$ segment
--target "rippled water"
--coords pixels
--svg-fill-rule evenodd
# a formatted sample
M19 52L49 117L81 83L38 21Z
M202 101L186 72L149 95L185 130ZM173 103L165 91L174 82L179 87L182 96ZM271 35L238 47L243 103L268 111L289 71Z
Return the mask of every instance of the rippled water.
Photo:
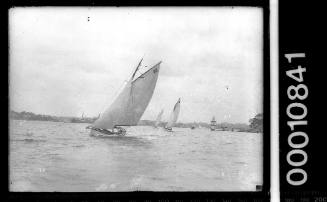
M10 120L10 191L58 191L62 192L97 191L133 191L137 190L150 191L255 191L255 185L262 185L262 176L263 170L262 165L262 134L237 132L219 131L212 132L207 129L198 129L174 128L175 132L167 132L163 130L145 126L127 127L127 137L94 137L89 135L89 131L85 129L86 124L32 121L24 121Z

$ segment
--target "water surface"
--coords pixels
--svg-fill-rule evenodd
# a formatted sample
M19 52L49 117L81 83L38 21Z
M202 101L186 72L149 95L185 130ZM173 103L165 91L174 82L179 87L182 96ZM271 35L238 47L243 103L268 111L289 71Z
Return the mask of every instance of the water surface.
M204 129L173 128L174 132L166 132L161 128L157 129L147 126L137 126L127 128L127 137L92 137L85 128L87 124L52 122L11 120L10 125L10 191L58 191L62 192L125 191L134 191L138 190L147 191L255 191L255 185L262 185L263 162L262 155L262 134L252 133L221 131L212 131Z

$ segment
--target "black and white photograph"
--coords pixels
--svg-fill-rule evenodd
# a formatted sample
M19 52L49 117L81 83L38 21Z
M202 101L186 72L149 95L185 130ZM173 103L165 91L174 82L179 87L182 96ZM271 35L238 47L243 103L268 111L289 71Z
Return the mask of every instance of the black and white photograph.
M107 192L160 191L177 192L193 191L208 192L258 192L262 190L264 171L263 141L264 137L263 117L264 69L264 33L263 7L225 6L221 7L15 7L8 10L9 57L9 191L16 192Z

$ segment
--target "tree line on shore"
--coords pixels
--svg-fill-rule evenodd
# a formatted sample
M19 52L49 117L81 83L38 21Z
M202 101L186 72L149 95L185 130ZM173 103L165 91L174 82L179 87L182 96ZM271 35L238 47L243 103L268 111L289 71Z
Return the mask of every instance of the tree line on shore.
M9 118L17 120L23 120L46 121L58 122L81 123L92 123L99 117L80 117L82 118L74 117L67 117L53 116L47 115L35 114L31 112L17 112L10 110ZM250 125L243 123L229 123L225 122L216 124L216 128L221 128L222 130L235 131L246 132L250 132L263 133L263 114L261 113L249 120ZM190 127L199 128L210 128L210 123L200 122L185 123L177 122L174 127L187 128L192 128ZM138 125L149 126L154 126L156 121L149 120L140 120ZM161 122L158 126L164 127L168 122Z
M87 117L83 118L73 117L69 117L55 116L47 115L35 114L31 112L24 112L26 111L20 112L16 112L12 110L11 109L9 117L12 119L19 120L24 120L43 121L61 122L80 123L92 123L98 118L96 117L91 117L93 118Z

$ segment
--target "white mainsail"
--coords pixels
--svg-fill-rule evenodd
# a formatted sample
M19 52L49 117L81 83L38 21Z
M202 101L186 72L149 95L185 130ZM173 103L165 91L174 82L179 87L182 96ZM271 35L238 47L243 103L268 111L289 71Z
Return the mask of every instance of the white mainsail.
M161 121L161 118L164 111L163 108L160 113L158 115L155 123L155 127L159 127L158 126Z
M180 97L179 99L175 105L173 109L173 112L172 112L169 120L166 126L166 128L170 128L173 127L176 122L177 121L180 110Z
M148 70L137 78L138 79L133 80L134 76L140 65L142 60L141 60L135 71L133 75L126 85L122 91L111 105L102 113L101 117L94 122L93 126L97 128L106 129L112 129L116 126L128 126L137 125L152 97L154 90L157 81L160 68L161 61Z

